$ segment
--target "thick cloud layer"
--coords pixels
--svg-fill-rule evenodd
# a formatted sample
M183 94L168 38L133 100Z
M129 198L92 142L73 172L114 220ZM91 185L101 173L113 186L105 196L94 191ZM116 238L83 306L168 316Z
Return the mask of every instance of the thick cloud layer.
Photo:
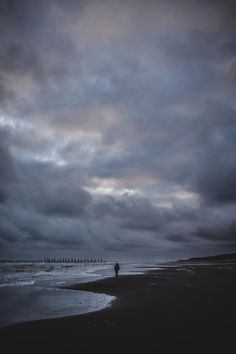
M29 1L0 0L0 235L1 257L27 257L92 255L123 258L162 259L235 251L236 174L235 152L236 148L236 116L235 95L236 73L236 42L235 3L231 1L164 0L148 1L69 0Z

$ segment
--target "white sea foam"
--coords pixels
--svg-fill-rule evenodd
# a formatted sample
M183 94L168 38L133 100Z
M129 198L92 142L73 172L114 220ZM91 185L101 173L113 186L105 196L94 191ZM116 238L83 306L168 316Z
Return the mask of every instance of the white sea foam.
M82 279L99 277L104 270L109 270L110 275L112 275L112 266L108 264L73 264L69 265L61 264L37 263L2 263L0 266L0 287L13 286L20 286L31 285L35 283L36 285L47 282L51 285L55 285L61 282L77 282Z
M36 282L32 280L30 281L12 281L8 283L2 283L1 282L0 287L19 287L23 286L32 285Z

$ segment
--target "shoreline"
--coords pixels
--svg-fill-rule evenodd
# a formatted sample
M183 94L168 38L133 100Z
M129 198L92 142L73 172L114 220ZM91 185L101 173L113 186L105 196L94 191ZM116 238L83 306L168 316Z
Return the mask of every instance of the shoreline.
M47 350L54 353L67 352L74 353L81 349L86 353L103 352L108 353L135 353L139 352L150 353L161 348L168 350L183 349L191 346L193 350L197 348L225 348L233 343L234 337L234 323L236 312L235 298L236 292L236 268L231 269L187 265L181 266L176 266L160 270L149 270L143 274L137 275L121 275L117 277L111 277L87 283L77 284L63 288L101 293L116 297L111 306L99 311L65 317L22 323L0 328L1 343L5 342L10 352L14 352L11 343L15 343L24 352L32 352L32 347L41 352Z
M37 282L32 280L30 272L27 269L27 275L23 279L18 280L19 284L17 282L13 283L2 283L0 287L1 308L0 311L0 327L4 327L22 323L78 315L98 311L109 306L112 299L109 295L93 292L75 291L70 288L71 285L92 282L114 276L113 267L109 267L93 270L85 268L85 270L78 269L78 277L75 277L75 267L72 271L73 278L70 273L62 278L60 276L60 281L52 278L50 283L48 279L36 279L38 284L31 285ZM135 264L122 264L121 275L138 274L143 274L143 269L142 265L138 271ZM30 286L23 286L28 284L29 282ZM150 268L146 266L145 270Z

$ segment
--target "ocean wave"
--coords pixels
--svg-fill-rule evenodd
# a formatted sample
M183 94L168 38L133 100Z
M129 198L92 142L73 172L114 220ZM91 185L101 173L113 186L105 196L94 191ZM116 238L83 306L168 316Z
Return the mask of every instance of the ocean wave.
M18 286L18 287L23 286L32 285L36 282L32 280L29 281L14 281L16 282L12 281L14 282L2 283L0 284L0 288L5 287L11 287Z

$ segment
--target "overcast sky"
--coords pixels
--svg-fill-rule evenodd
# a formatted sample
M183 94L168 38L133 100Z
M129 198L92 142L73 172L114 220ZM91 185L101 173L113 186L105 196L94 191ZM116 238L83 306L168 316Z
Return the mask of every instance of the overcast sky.
M44 256L96 256L111 259L127 259L160 260L236 251L236 43L235 1L199 0L39 0L0 0L0 258L40 258Z

